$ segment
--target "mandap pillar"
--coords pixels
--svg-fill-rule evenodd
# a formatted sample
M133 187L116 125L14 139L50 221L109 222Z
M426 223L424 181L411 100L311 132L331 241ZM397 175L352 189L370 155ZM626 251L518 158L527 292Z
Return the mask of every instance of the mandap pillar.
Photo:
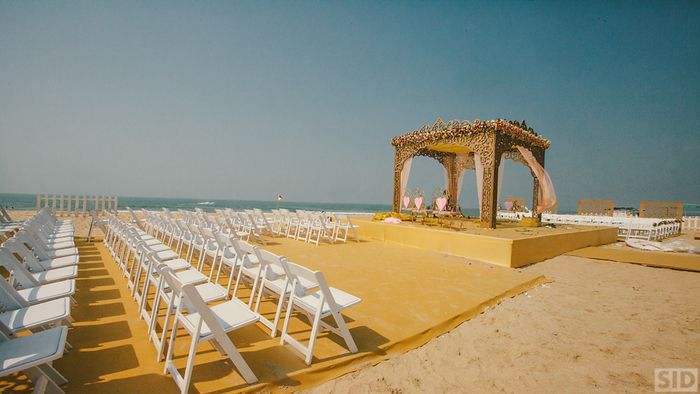
M401 198L400 194L401 190L401 173L403 169L403 161L400 160L399 153L398 149L396 150L394 161L394 176L393 189L392 212L400 212L401 204Z
M457 203L456 199L457 195L457 186L458 180L457 173L459 170L457 167L456 155L452 154L453 155L446 155L441 161L442 164L446 171L448 179L446 180L448 181L446 186L447 192L449 196L449 200L448 209L456 209Z
M498 179L498 168L500 164L501 155L497 148L497 137L494 133L490 135L491 143L479 152L481 163L483 168L482 187L481 210L480 217L481 227L488 228L496 228L496 221L498 201L497 191Z
M542 212L537 212L537 208L539 204L539 200L540 188L539 180L535 173L531 171L533 178L533 184L532 205L533 217L536 217L538 221L541 221ZM539 150L535 152L532 152L534 157L544 169L544 151Z

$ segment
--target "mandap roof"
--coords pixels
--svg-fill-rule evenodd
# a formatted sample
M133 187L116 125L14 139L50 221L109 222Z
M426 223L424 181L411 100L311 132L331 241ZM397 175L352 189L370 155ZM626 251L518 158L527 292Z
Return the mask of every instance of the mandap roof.
M502 119L483 121L477 119L473 122L466 120L452 120L446 123L439 119L432 125L424 125L420 128L403 135L392 138L391 144L396 147L418 144L436 142L430 149L445 152L461 152L470 150L456 142L452 145L448 139L474 135L491 131L504 134L526 145L535 146L546 150L550 145L550 141L540 136L531 128L527 127L525 121L520 122Z

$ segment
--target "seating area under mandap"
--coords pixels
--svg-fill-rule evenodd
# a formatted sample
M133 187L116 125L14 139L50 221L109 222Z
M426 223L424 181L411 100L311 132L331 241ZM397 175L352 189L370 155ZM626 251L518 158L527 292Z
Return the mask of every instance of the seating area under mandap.
M395 148L393 196L393 212L400 212L401 208L421 212L422 200L413 201L405 194L413 157L425 155L438 161L444 166L447 196L439 202L439 212L447 212L456 213L465 170L473 169L476 175L481 227L496 228L498 197L502 178L503 164L508 158L528 166L533 177L532 207L534 211L540 214L556 205L556 197L551 179L544 169L545 150L550 146L550 141L538 135L523 122L505 120L477 121L472 122L452 120L446 123L439 119L432 125L425 125L418 129L403 135L392 138L391 143Z

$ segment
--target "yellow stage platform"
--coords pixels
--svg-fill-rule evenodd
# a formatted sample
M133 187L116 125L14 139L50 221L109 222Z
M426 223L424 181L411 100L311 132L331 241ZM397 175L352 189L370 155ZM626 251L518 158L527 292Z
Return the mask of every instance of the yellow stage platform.
M555 228L540 227L536 228L527 228L519 227L514 224L501 224L495 229L480 228L475 225L460 231L407 222L396 224L392 224L375 221L368 217L353 218L353 222L359 227L360 236L368 239L386 241L452 255L460 256L507 267L516 268L560 255L573 250L615 242L617 238L617 229L604 227L576 226L568 225Z

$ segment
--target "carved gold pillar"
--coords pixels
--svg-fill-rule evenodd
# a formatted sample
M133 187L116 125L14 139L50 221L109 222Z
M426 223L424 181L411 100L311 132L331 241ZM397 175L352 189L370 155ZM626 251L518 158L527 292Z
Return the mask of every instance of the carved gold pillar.
M401 205L401 198L400 194L401 184L401 174L403 167L403 161L401 161L398 147L396 150L394 162L394 176L393 189L392 212L400 212Z
M480 220L481 227L490 228L496 228L496 213L498 201L497 198L498 172L501 157L501 153L497 143L497 135L491 131L488 136L489 140L479 151L480 158L483 169L482 186L481 211Z
M539 181L534 172L530 172L533 178L532 199L532 208L533 213L536 212L537 206L538 206L539 194Z
M456 155L452 154L447 154L442 157L441 162L447 173L448 177L448 184L446 185L447 191L450 197L450 208L454 208L456 205L455 199L457 191L457 171L458 171L456 159Z
M533 178L533 188L532 203L532 207L533 215L537 211L537 207L539 203L539 195L540 189L539 180L535 174L531 171ZM544 150L538 150L532 150L533 155L540 165L544 168ZM541 221L541 213L539 213L535 216Z

